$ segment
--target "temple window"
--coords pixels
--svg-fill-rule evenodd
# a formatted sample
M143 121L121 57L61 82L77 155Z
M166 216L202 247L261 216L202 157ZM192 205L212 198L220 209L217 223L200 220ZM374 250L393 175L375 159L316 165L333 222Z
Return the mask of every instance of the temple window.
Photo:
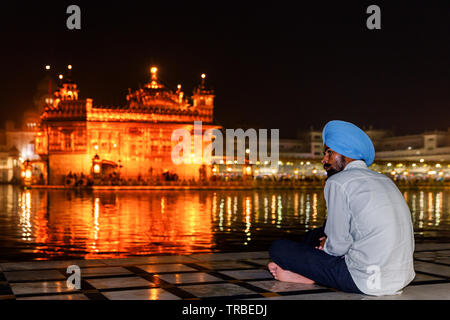
M111 151L109 149L109 143L107 142L103 142L101 146L102 148L102 152L107 152Z
M64 137L64 149L66 150L70 150L72 149L72 145L71 134L65 134Z

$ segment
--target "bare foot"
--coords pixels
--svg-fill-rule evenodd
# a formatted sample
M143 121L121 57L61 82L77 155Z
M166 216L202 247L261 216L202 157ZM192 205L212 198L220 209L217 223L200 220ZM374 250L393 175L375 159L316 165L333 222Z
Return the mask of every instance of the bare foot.
M268 265L269 270L276 280L278 280L284 282L288 282L306 284L313 284L316 283L312 280L299 274L286 270L283 269L275 263L271 261Z
M276 263L272 262L271 262L268 264L268 268L271 273L276 280L278 280L277 275L277 270L279 267Z

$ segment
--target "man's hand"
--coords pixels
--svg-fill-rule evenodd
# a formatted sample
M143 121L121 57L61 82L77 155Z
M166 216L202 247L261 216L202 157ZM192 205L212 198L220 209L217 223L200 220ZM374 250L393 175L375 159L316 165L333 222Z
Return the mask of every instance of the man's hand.
M320 243L320 245L314 248L321 250L323 250L323 249L326 239L326 237L321 237L320 239L319 237Z

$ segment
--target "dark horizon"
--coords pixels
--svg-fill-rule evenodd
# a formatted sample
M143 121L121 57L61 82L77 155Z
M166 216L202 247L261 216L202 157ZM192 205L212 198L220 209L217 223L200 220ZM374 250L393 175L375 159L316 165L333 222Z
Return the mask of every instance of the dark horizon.
M208 4L144 4L136 2L113 4L101 1L72 3L64 2L57 3L5 4L0 31L3 47L0 107L2 119L19 120L22 112L32 107L37 85L46 75L45 65L50 64L55 75L65 73L67 64L73 65L73 78L80 87L80 98L92 98L95 105L124 105L128 88L135 89L148 81L150 65L159 67L159 78L173 89L180 82L186 95L199 83L201 73L207 73L207 84L216 91L215 116L218 123L229 128L248 126L280 128L281 137L294 136L296 130L321 129L328 120L337 119L350 121L362 127L393 130L398 134L418 133L436 129L445 130L449 129L450 29L450 6L448 2L436 1L430 4L423 1L377 2L328 3L319 5L305 4L295 7L287 3L266 7L253 3L232 3L214 8ZM381 30L367 30L366 25L366 7L375 3L381 7ZM67 30L66 25L66 7L77 3L81 9L81 30Z

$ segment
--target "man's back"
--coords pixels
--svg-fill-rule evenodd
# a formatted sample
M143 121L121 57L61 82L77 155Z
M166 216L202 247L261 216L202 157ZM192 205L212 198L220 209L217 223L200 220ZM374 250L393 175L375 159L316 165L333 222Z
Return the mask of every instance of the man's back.
M334 255L345 255L345 260L353 279L360 290L366 294L379 295L396 293L412 281L415 275L413 265L414 237L410 211L402 195L396 186L388 177L368 169L363 161L354 161L349 163L343 171L330 177L327 181L324 192L328 208L328 216L325 231L327 238L324 250L328 253Z

